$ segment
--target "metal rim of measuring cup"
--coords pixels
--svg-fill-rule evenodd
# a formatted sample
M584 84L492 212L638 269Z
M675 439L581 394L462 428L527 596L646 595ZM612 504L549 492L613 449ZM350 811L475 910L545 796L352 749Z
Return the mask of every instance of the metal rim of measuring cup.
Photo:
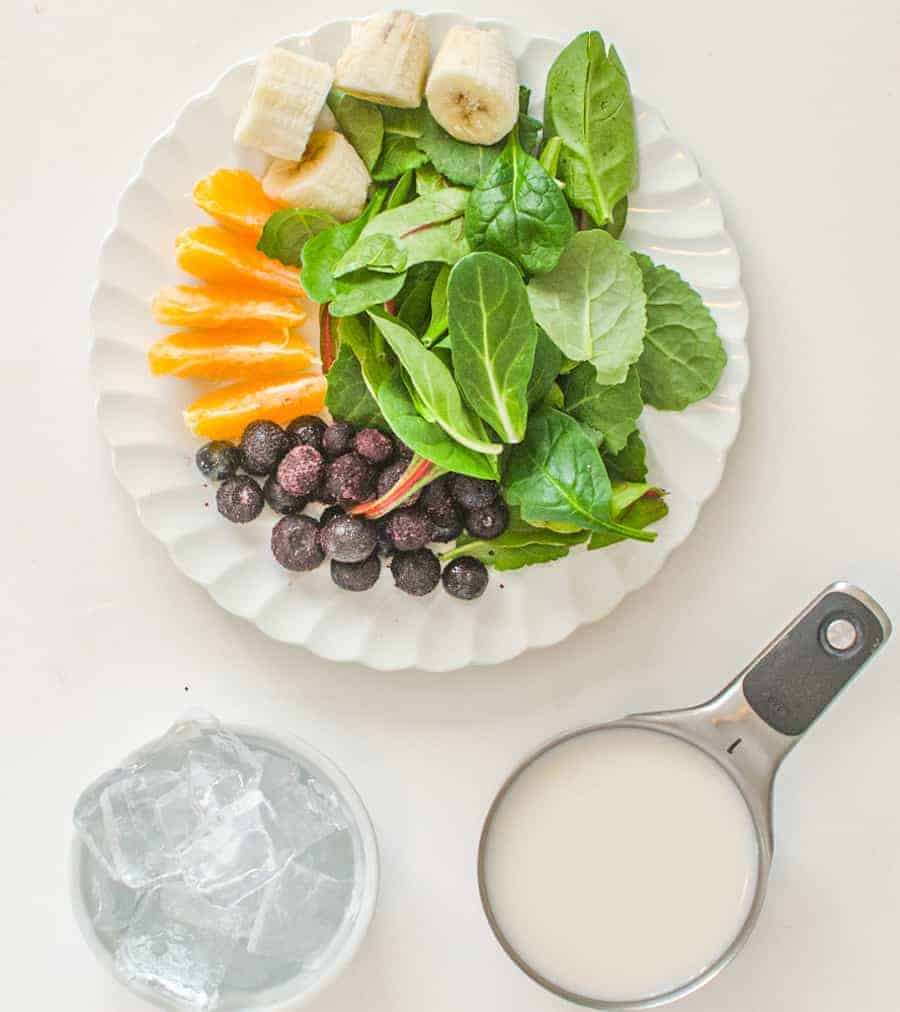
M478 848L478 886L482 907L492 931L503 950L524 973L549 992L580 1006L602 1010L638 1010L655 1008L678 1000L701 988L728 966L741 950L751 934L764 904L772 858L772 852L764 820L754 803L756 795L737 767L726 766L717 753L700 741L672 726L642 720L638 717L628 717L620 720L582 727L565 733L547 742L521 762L506 779L493 801L484 820ZM741 927L728 946L717 959L694 978L668 991L634 999L616 1000L591 997L572 992L544 976L523 957L507 938L495 915L491 904L485 867L487 844L494 819L508 793L521 774L547 753L573 739L590 734L618 728L630 728L673 737L695 748L726 772L740 792L752 821L756 838L758 858L756 884L753 902Z

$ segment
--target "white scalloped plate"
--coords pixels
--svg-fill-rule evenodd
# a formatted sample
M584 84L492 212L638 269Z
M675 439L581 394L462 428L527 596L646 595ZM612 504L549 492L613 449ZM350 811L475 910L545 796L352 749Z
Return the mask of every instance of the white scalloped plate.
M251 621L270 637L304 646L320 656L392 671L412 666L440 671L509 660L529 648L557 643L582 624L606 616L627 593L645 585L692 530L701 505L718 487L727 453L739 429L741 397L748 381L747 310L734 243L724 228L720 206L693 159L654 110L637 100L641 185L632 195L625 239L630 246L676 269L699 290L715 317L729 358L715 395L681 414L645 410L640 424L649 447L650 479L668 489L670 512L652 545L625 543L600 552L577 551L561 562L493 576L487 593L476 603L464 604L439 591L422 600L395 591L388 575L369 594L351 595L333 586L326 566L311 574L292 574L279 567L268 550L272 513L247 526L231 525L216 513L213 490L204 485L192 462L198 443L184 428L180 412L197 395L188 382L150 377L146 362L147 346L161 330L151 321L150 302L158 287L183 280L174 263L174 239L182 229L206 220L190 199L194 181L221 166L236 166L260 173L265 160L232 144L232 130L249 90L254 63L233 66L205 93L189 102L171 127L152 146L119 202L116 225L103 244L91 314L93 336L92 369L99 393L98 410L101 427L111 446L115 473L134 498L143 524L165 544L179 570L203 585L222 607ZM505 23L477 21L503 29L517 58L522 81L534 89L533 110L541 111L546 73L562 45L549 39L531 38ZM278 43L333 63L350 37L350 21L339 21ZM426 15L433 47L452 25L469 20L452 13Z

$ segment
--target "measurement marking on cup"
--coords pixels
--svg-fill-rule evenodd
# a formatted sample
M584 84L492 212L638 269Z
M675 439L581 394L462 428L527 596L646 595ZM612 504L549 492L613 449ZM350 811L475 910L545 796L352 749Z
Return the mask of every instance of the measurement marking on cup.
M728 754L733 754L736 748L741 744L743 738L738 738L731 744L727 750Z

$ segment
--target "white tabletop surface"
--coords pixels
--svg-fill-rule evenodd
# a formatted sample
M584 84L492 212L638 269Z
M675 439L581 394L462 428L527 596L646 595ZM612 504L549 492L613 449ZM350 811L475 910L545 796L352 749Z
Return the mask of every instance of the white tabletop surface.
M838 577L858 581L900 619L898 240L900 236L900 16L893 0L853 3L771 0L739 5L710 0L540 4L495 0L489 9L466 0L462 8L519 17L523 28L567 38L586 26L599 27L622 51L637 91L665 114L717 188L742 256L752 312L752 373L744 424L721 486L689 539L650 586L628 600L606 621L504 666L445 675L381 674L330 663L274 642L227 614L178 572L140 523L114 477L95 421L87 367L87 309L96 254L119 192L152 139L227 66L279 38L333 17L371 10L355 0L333 5L277 0L5 0L0 8L0 90L6 143L1 161L3 335L0 342L4 463L0 654L6 723L0 742L0 877L5 914L0 921L5 1004L24 1012L136 1012L144 1007L95 966L70 914L65 873L72 803L83 784L197 703L225 718L293 730L332 755L356 783L373 813L383 853L383 893L373 927L356 962L311 1012L560 1011L567 1007L522 976L495 945L480 911L473 875L479 823L496 787L519 755L556 730L637 710L689 704L711 694L820 588ZM744 955L703 992L682 1002L684 1012L882 1012L896 1005L896 915L900 905L900 686L897 649L889 647L791 756L777 785L777 854L768 906Z

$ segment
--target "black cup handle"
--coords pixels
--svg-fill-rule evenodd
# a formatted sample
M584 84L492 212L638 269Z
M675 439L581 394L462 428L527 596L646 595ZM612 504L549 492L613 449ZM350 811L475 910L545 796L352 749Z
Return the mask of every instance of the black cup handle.
M882 608L865 592L847 583L836 583L824 591L746 668L741 677L743 693L752 710L769 726L784 735L795 737L804 734L848 683L883 645L891 634L891 622Z

